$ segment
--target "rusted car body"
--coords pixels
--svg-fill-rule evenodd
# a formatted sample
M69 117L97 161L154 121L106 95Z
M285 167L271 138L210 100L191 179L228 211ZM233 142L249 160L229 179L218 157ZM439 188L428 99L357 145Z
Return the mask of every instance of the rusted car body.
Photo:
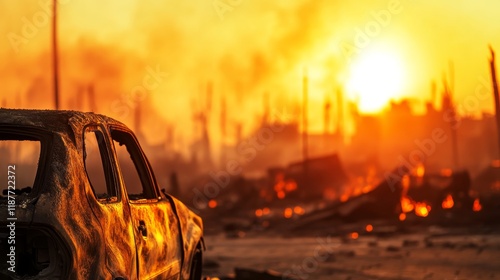
M203 228L201 219L175 198L160 190L150 165L135 136L124 124L102 115L70 111L0 109L0 178L3 191L0 200L0 279L201 279L201 255L204 248L202 232Z

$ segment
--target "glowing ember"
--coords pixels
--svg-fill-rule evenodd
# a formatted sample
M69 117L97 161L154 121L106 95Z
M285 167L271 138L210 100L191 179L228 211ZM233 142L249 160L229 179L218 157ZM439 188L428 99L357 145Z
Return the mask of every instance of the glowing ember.
M216 208L218 204L216 200L210 200L208 203L208 207L212 209Z
M262 211L263 215L267 215L270 214L270 209L267 207L263 208Z
M494 160L492 163L492 167L499 168L500 168L500 160Z
M298 206L297 206L295 207L294 208L294 213L298 215L302 215L306 212L305 211L302 207Z
M261 209L257 209L255 212L255 216L258 217L262 217L263 215L263 210Z
M406 220L406 214L405 213L401 213L399 216L399 220L402 221Z
M355 240L359 238L359 234L357 232L353 232L350 234L350 238Z
M473 210L474 212L478 212L482 210L482 206L480 202L480 199L478 198L477 197L474 201L473 206Z
M411 199L405 196L404 195L401 199L401 208L403 213L407 213L413 211L414 209L414 204L413 204Z
M452 196L451 195L447 195L447 197L443 200L442 204L442 208L445 209L449 209L453 208L454 204L454 201Z
M365 228L366 232L372 232L373 230L373 226L370 224L368 224Z
M415 214L418 216L422 217L426 217L428 216L430 211L431 211L431 207L425 203L416 203L415 206Z
M286 208L284 211L284 217L288 219L289 218L291 218L293 214L293 210L290 208Z
M275 178L275 181L274 190L278 199L283 199L285 198L287 193L297 190L297 185L295 181L291 180L285 180L285 175L282 173L278 173Z

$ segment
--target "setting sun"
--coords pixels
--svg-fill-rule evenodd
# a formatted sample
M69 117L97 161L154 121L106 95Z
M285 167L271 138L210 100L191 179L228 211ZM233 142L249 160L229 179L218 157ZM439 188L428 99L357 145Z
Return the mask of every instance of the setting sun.
M388 51L374 50L363 53L352 65L350 71L350 75L347 86L348 93L357 99L359 108L362 112L369 113L375 113L381 111L388 103L392 99L396 99L401 97L404 84L405 72L402 64L397 55Z

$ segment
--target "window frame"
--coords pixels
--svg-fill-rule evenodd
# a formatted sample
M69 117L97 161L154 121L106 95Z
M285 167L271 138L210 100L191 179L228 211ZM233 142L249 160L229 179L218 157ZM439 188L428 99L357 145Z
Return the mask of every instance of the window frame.
M120 190L114 166L111 155L112 155L112 151L110 148L109 137L106 128L99 124L88 124L83 127L82 132L82 149L83 162L86 176L88 180L93 196L95 200L102 204L108 204L117 203L121 202L122 198L122 194ZM86 153L85 140L85 135L89 128L95 133L98 145L100 158L102 162L102 166L104 173L106 184L107 191L114 190L116 196L111 196L107 198L98 198L93 187L89 176L87 171L85 153ZM102 141L98 141L96 131L102 134Z
M36 127L22 125L0 124L0 140L15 141L38 141L40 144L40 151L35 178L34 177L33 185L28 197L35 197L44 191L45 185L44 183L49 175L47 171L49 168L51 150L53 145L53 140L54 134L50 131ZM21 136L25 139L13 139L12 137L8 137L4 134L15 136Z
M135 204L152 203L156 203L162 200L162 197L158 190L156 179L155 177L149 161L146 156L138 140L133 132L126 127L117 125L108 125L110 139L113 143L112 147L116 169L121 179L120 181L123 189L129 202ZM123 176L118 155L113 142L117 141L113 136L114 131L129 136L129 141L127 141L132 147L132 151L127 150L130 156L142 185L144 183L142 178L147 181L148 185L151 188L150 192L152 197L147 198L131 199L129 195ZM134 161L135 158L138 162ZM136 165L139 164L140 168ZM124 143L125 146L128 143Z

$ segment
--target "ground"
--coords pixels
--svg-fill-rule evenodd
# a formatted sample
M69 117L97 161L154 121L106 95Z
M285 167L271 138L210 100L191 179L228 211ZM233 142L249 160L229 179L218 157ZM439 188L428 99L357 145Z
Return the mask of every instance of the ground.
M378 231L360 233L359 238L353 239L351 235L330 236L316 233L308 236L286 236L275 234L242 234L236 238L229 238L222 234L206 236L207 251L205 255L205 263L204 274L211 277L224 277L232 274L235 267L255 269L260 271L272 270L295 279L348 279L352 280L373 279L489 279L500 279L500 229L491 227L469 228L443 228L432 226L408 229L404 232L388 228Z

